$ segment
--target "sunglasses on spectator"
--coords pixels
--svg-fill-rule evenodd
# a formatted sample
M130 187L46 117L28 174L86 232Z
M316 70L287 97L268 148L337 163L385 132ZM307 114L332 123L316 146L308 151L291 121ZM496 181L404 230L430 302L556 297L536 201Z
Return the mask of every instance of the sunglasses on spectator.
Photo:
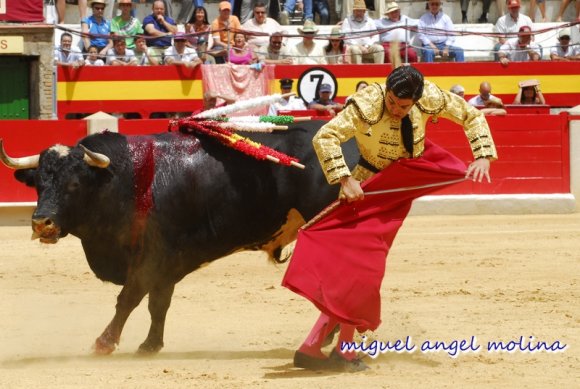
M442 4L440 3L429 3L430 6L439 6Z
M254 14L264 14L267 12L263 11L255 11Z
M93 10L103 11L105 8L106 7L93 7Z

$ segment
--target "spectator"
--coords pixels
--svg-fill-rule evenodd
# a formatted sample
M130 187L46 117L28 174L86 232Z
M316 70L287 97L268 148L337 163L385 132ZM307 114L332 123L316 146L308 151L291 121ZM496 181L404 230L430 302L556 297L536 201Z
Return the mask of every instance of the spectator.
M367 10L371 16L377 19L381 17L385 12L385 6L390 0L365 0L365 4L367 5ZM353 4L349 1L345 1L341 2L336 0L336 9L339 14L341 19L348 17L352 12L352 8Z
M497 21L494 29L496 33L503 34L517 33L522 26L528 26L531 30L533 27L533 23L529 17L520 13L520 0L508 0L507 3L508 13L500 17ZM498 38L498 42L494 47L494 57L497 61L499 59L497 53L502 45L507 42L508 36L506 35L500 36Z
M234 44L230 50L229 55L229 61L234 64L244 65L248 65L252 63L257 62L257 58L254 53L246 42L245 35L242 33L238 32L234 34Z
M489 82L483 82L480 84L479 91L480 93L469 100L468 103L473 106L479 107L482 112L487 115L506 115L506 110L504 109L504 105L501 99L491 94L491 86Z
M165 6L163 1L159 0L154 0L152 7L152 13L144 18L143 22L143 26L146 36L151 37L147 41L147 46L151 47L155 54L156 58L161 58L165 50L171 46L171 41L172 37L177 31L177 27L174 21L171 17L165 15Z
M268 11L270 7L270 0L235 0L232 2L233 10L233 14L237 16L242 24L244 24L252 18L252 13L255 9L257 3L262 3L265 10L265 17L268 16ZM275 3L277 8L279 3ZM254 12L253 17L257 16Z
M454 25L450 18L441 10L442 0L429 0L428 4L429 10L419 19L419 38L423 46L422 53L422 58L423 62L433 62L436 55L440 55L443 59L454 58L456 62L464 62L464 53L462 48L453 46L455 39L453 35L445 32L454 32Z
M545 105L546 103L543 95L540 89L540 84L538 80L531 79L533 80L528 80L519 82L519 90L514 100L513 104L536 104Z
M248 43L251 46L255 48L260 48L269 44L269 35L280 30L280 24L272 18L267 17L267 7L265 3L261 1L255 3L253 10L253 18L247 20L242 26L243 29L248 32L256 32L268 35L255 35L249 34Z
M119 37L114 38L114 43L113 48L108 51L106 59L106 65L119 66L137 65L137 60L134 53L132 49L127 49L126 44L125 38Z
M211 27L214 43L214 50L212 53L216 60L216 63L225 63L225 58L228 52L230 46L232 46L234 42L234 35L232 30L241 29L241 25L238 18L231 14L231 4L227 1L221 1L219 4L219 16L212 22Z
M498 53L499 62L506 67L510 61L517 61L521 62L528 61L540 61L540 49L538 45L532 41L532 34L530 26L522 26L519 30L518 37L509 39L502 45Z
M462 98L463 100L465 97L465 90L463 86L458 84L454 84L450 89L450 92Z
M91 3L92 15L81 20L81 31L83 35L84 50L86 50L91 46L97 47L100 56L104 57L112 46L112 41L108 38L111 31L111 26L110 21L106 20L103 16L106 5L105 0L92 0Z
M99 56L98 49L94 46L90 46L87 53L87 57L85 60L85 65L88 66L103 66L104 64L103 60L99 59L98 54Z
M571 32L570 28L565 28L560 31L558 35L558 39L559 43L551 49L550 54L551 60L556 61L563 61L580 60L580 45L574 45L570 46Z
M560 6L557 18L556 17L556 22L562 22L562 18L564 13L570 2L570 0L562 0ZM576 7L576 20L580 20L580 0L576 0L575 9Z
M284 111L307 110L303 100L301 98L294 95L281 97L280 101L270 105L268 115L273 116L278 115L278 111ZM292 92L293 80L291 79L285 78L280 80L280 86L282 94L288 94Z
M152 65L159 65L161 58L160 56L156 56L155 50L147 46L145 38L142 36L135 38L135 56L137 61L137 65L143 66Z
M202 62L198 55L196 50L187 46L187 39L184 33L178 31L173 40L174 45L166 49L164 53L164 60L167 65L181 65L193 68L201 64Z
M144 31L140 20L135 17L131 16L132 4L132 0L118 0L118 5L121 11L120 15L113 18L111 22L111 32L116 35L127 36L126 41L127 48L133 50L135 47L134 36L141 34L143 34Z
M175 19L177 24L186 24L186 22L194 17L196 8L204 7L204 0L183 0L182 5L180 11L178 15Z
M73 38L71 34L67 32L63 32L60 38L60 46L54 50L54 60L56 65L65 66L79 67L84 65L84 62L82 54L78 49L72 47L72 42Z
M384 63L390 63L390 42L398 41L400 46L400 55L403 61L409 63L417 62L417 53L411 46L411 42L413 38L411 32L407 27L414 27L418 25L418 20L409 18L405 15L401 15L400 9L397 3L393 1L386 4L385 17L375 20L375 26L380 33L380 40L384 50Z
M215 63L215 58L210 53L214 45L213 37L211 32L211 28L208 19L206 7L201 6L195 8L189 20L185 26L185 32L187 35L187 46L193 48L197 51L198 56L202 59L203 63Z
M358 92L364 89L368 86L368 83L365 81L360 81L356 84L355 88L355 92L353 95L349 95L345 100L345 105L348 104L348 103L353 96Z
M384 63L384 51L383 47L379 42L378 35L371 33L377 31L374 21L366 15L366 5L364 0L354 0L352 15L343 20L341 31L347 39L347 55L350 55L350 64L359 64L363 62L363 59L371 59L372 63L379 64Z
M302 41L294 46L289 50L289 54L293 59L295 64L327 64L323 46L314 42L314 38L318 30L314 22L310 20L306 20L303 27L297 29L298 33L302 35Z
M62 24L65 22L66 6L66 0L56 0L55 5L58 17L58 24ZM78 0L79 19L81 21L87 17L87 0Z
M320 25L330 25L330 8L327 0L312 0L313 19L314 21L314 15L318 13L319 20Z
M328 64L346 64L350 63L350 57L346 53L346 46L343 37L341 33L340 27L336 26L332 28L331 33L329 37L329 42L324 48L326 56L326 60Z
M342 104L335 102L331 99L332 89L331 85L326 83L322 83L320 87L318 95L319 97L310 102L308 108L317 110L320 114L326 114L334 117L338 111L342 110L343 106Z
M257 55L260 61L267 64L292 64L293 62L292 58L289 56L288 51L284 45L283 40L283 34L280 32L275 32L270 36L269 41L269 45L265 47L262 47L257 50Z
M549 21L547 17L546 16L546 7L545 0L530 0L529 18L533 21L531 22L535 22L536 7L540 9L541 16L542 18L541 22L545 23Z
M307 20L314 21L313 8L313 0L286 0L284 4L284 9L281 11L279 16L280 24L285 25L289 25L289 15L293 14L296 7L300 7L303 12L303 17L305 21Z

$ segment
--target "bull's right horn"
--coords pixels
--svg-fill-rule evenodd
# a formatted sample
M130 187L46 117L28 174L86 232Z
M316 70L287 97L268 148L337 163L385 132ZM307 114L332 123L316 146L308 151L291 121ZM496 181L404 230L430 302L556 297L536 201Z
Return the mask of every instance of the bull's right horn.
M110 159L105 155L100 153L94 152L90 150L80 143L79 146L84 150L85 154L84 161L91 166L102 168L107 168L110 163Z
M12 158L7 155L4 149L3 145L3 141L4 140L0 139L0 158L5 165L10 168L19 170L20 169L27 169L34 168L38 167L40 155L36 155L18 158Z

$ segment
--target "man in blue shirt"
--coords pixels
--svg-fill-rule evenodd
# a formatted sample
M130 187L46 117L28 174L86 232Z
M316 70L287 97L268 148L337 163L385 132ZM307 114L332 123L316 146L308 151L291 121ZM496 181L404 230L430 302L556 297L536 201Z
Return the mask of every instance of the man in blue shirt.
M423 46L422 53L422 62L433 62L435 56L439 54L445 61L449 58L455 58L455 62L464 62L464 53L462 48L454 46L453 45L455 39L453 34L454 30L454 25L450 18L441 10L442 0L429 0L428 4L429 10L419 19L419 32L418 36Z
M153 2L152 10L152 14L144 18L143 23L143 27L145 31L145 35L149 37L147 40L147 45L153 49L158 58L162 57L164 50L171 46L172 42L172 36L177 33L177 27L173 19L168 16L164 16L165 12L165 6L162 0L157 0Z

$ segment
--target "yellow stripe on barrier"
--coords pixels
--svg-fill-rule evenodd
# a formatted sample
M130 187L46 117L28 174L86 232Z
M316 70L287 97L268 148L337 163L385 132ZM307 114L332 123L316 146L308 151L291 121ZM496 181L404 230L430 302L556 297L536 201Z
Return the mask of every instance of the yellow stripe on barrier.
M110 101L119 100L180 100L203 99L202 80L154 80L152 81L95 81L73 82L57 82L57 91L58 101L83 101L106 100Z

